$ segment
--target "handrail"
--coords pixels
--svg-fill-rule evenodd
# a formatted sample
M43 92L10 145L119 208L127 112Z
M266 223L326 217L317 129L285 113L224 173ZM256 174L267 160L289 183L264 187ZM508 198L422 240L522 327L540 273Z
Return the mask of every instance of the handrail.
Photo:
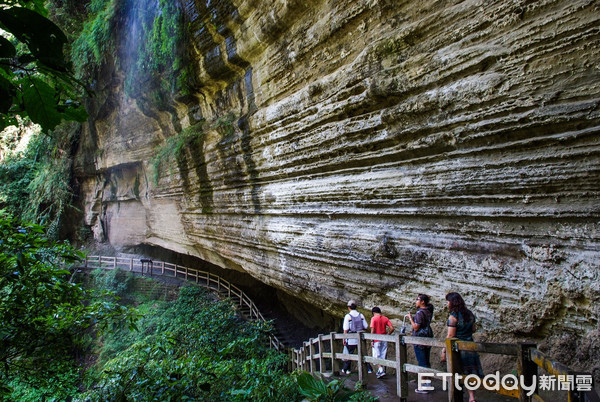
M406 401L408 394L408 373L417 373L440 374L446 380L450 374L452 379L462 372L460 356L460 351L474 351L484 353L517 356L517 378L523 377L523 382L516 385L518 389L503 383L495 384L494 389L487 389L499 394L516 398L523 402L531 400L544 401L537 393L539 386L533 391L533 395L527 395L521 384L530 387L538 373L539 366L552 375L583 375L589 378L588 389L571 387L567 392L568 402L583 401L599 401L598 396L591 384L592 375L588 373L577 373L560 363L549 358L537 349L537 345L528 343L509 344L461 341L455 338L429 338L409 336L402 333L394 333L390 335L373 334L364 332L354 333L332 333L325 335L321 334L304 342L302 348L290 350L291 370L299 369L308 371L333 374L339 371L341 360L350 360L358 363L358 380L365 385L368 379L364 370L365 363L374 364L396 369L397 394L402 401ZM446 348L447 358L446 372L407 363L407 345L419 345ZM372 340L385 341L394 345L395 355L393 359L376 359L368 353L367 342ZM448 401L462 401L463 382L459 380L458 387L456 381L447 381ZM359 340L356 354L342 353L341 341L345 339L355 339Z
M114 269L122 269L131 271L144 273L144 268L150 276L157 274L156 269L159 269L159 275L177 278L179 274L185 277L181 278L189 281L192 277L196 284L212 289L227 291L228 297L234 299L238 299L240 308L245 305L249 310L249 319L265 322L267 321L252 300L240 289L228 281L213 273L157 260L137 259L132 258L101 256L86 256L84 263L84 267L89 268ZM282 352L286 348L281 341L274 335L270 335L270 347ZM167 275L170 271L174 275Z

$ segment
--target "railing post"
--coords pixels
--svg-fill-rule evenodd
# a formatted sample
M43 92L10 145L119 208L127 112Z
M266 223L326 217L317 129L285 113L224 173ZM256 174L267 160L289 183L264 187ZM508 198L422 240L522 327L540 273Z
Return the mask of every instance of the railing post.
M530 350L535 349L538 345L531 343L519 343L517 346L518 350L517 359L517 367L519 376L523 376L523 384L530 388L533 383L534 376L537 376L537 365L530 359ZM525 390L521 387L519 387L519 401L522 402L530 401L532 398L527 396ZM537 395L537 388L533 393Z
M84 265L85 268L89 267L88 266L88 259L86 254Z
M303 342L302 353L302 370L308 371L306 369L306 360L307 350L306 352L307 346L307 342L305 341Z
M308 349L309 355L309 367L311 375L313 372L314 374L315 368L314 354L314 345L312 337L309 341Z
M130 261L130 269L128 270L133 271L133 258L131 258Z
M358 379L360 383L366 384L368 378L365 371L366 365L363 360L365 351L366 351L365 342L363 335L365 331L360 331L357 333L358 335L357 353L358 357Z
M164 265L165 264L164 261L161 261L161 274L163 277L165 272Z
M324 348L323 335L319 333L318 338L319 359L319 372L324 374L324 370L325 366L323 354L324 352Z
M461 374L462 372L461 356L456 344L457 340L456 338L446 338L446 345L447 367L447 372L452 374L448 386L448 398L449 402L463 402L463 393L462 388L457 388L455 381L456 375Z
M407 351L406 346L403 341L403 337L404 335L400 333L396 333L395 345L396 353L396 376L397 394L402 402L406 402L408 397L408 374L405 370L404 366L407 362Z
M335 374L339 369L339 365L337 361L336 356L337 350L335 342L335 332L331 332L330 335L330 341L331 359L331 363L332 375L336 375Z
M116 269L117 267L117 258L115 257L113 257L113 269Z

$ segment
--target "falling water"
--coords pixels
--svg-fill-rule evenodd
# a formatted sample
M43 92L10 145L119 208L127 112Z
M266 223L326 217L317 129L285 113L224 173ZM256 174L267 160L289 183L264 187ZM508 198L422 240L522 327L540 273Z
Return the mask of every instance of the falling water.
M159 15L160 9L158 0L126 0L124 15L123 19L124 23L123 35L121 39L121 49L120 66L125 78L125 91L129 96L134 96L142 92L145 85L152 77L152 61L149 56L151 53L147 47L153 26L156 22Z

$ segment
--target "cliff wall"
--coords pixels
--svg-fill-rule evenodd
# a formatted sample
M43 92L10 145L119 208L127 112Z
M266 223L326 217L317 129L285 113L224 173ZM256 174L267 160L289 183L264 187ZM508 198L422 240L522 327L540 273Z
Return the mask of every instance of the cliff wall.
M186 46L195 73L193 94L163 99L161 107L141 95L136 98L123 94L123 73L116 67L104 66L90 122L85 129L77 172L85 208L85 220L97 238L122 249L144 244L195 256L228 269L243 271L265 283L339 316L349 298L356 299L365 309L376 305L397 320L413 306L416 293L431 294L441 328L447 291L459 291L477 315L487 340L534 339L566 363L600 372L600 205L598 201L600 177L600 4L587 0L532 1L272 0L222 0L206 2L189 0L180 2L190 34ZM182 151L153 173L152 160L161 144L191 125L201 129Z

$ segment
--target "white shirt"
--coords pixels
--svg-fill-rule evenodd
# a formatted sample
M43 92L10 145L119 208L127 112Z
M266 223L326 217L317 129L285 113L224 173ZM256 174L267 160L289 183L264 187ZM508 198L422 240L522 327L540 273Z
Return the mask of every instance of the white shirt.
M363 328L363 329L367 329L368 325L365 318L363 314L360 313L356 310L351 310L344 318L343 326L343 330L346 331L350 331L350 327L352 320L351 316L356 317L360 316L362 320ZM356 345L358 344L358 340L356 339L348 339L347 342L348 345Z

